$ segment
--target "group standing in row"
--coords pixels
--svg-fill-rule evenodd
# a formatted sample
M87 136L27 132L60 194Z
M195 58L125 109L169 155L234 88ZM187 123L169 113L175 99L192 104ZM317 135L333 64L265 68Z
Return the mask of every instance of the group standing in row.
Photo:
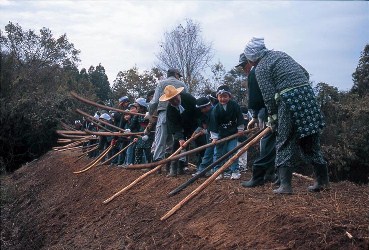
M106 148L110 144L116 147L115 152L131 144L126 151L114 159L112 164L123 165L163 160L182 146L184 142L197 133L202 133L194 142L197 147L211 143L215 144L199 153L196 163L197 169L195 175L237 146L237 142L244 134L244 130L257 126L261 129L267 126L272 130L261 139L259 155L252 165L252 179L241 182L242 187L249 188L259 186L272 181L279 187L272 191L277 194L289 194L293 193L291 183L294 166L301 160L313 166L315 177L315 184L309 187L308 191L318 191L329 188L327 164L323 157L320 147L320 133L324 126L323 119L309 80L309 75L305 69L286 53L267 49L262 38L252 38L241 53L237 67L241 67L247 76L248 82L248 108L251 119L245 119L240 107L233 99L229 86L225 85L219 86L214 97L204 96L197 99L188 92L188 86L179 79L183 76L177 69L169 68L166 79L159 82L155 90L149 93L146 98L137 98L133 104L129 104L129 97L120 97L118 107L126 111L139 113L142 115L123 114L116 112L112 114L102 111L98 118L112 123L126 132L144 132L143 136L100 138L100 149ZM170 162L166 168L169 177L185 174L186 158ZM240 179L241 175L238 159L217 179ZM220 144L214 142L235 134L239 136ZM211 170L216 172L221 163Z

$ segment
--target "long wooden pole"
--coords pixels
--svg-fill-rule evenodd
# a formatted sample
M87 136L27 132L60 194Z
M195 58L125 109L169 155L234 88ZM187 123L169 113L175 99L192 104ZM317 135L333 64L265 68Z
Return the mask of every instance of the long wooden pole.
M85 115L85 119L90 122L95 124L96 126L105 131L110 132L114 132L105 127L100 124L96 120L92 120L90 117L86 116Z
M108 163L121 153L125 151L129 147L135 143L137 142L133 141L130 143L125 147L118 152L114 155L108 159L104 162L99 165L102 165L106 164Z
M102 202L105 204L109 203L111 201L118 196L132 188L135 185L148 176L158 171L162 166L162 165L163 164L159 165L147 172L142 175L135 180L127 186L122 189L114 194L114 195ZM196 134L191 136L193 137L190 138L180 147L170 156L167 158L170 159L177 154L184 148L188 146L188 144L202 134L203 133L200 133Z
M79 174L87 171L99 163L112 148L112 145L111 145L107 148L106 148L96 160L89 164L83 169L82 170L73 172L75 174Z
M100 135L105 136L109 136L126 137L140 135L144 134L144 132L125 133L117 132L99 132L87 130L81 131L72 131L60 130L56 130L56 133L59 134L64 135L77 135L75 136L84 135L95 135L100 136ZM80 137L83 138L84 138L84 136Z
M221 144L229 140L236 138L240 136L239 134L234 134L232 135L227 137L216 141L215 143L212 142L207 144L185 152L177 155L170 159L164 159L160 161L150 163L133 165L127 166L126 169L140 169L153 167L157 165L161 165L165 164L170 161L179 159L179 158L196 153L201 151L209 147L219 144ZM255 129L247 130L243 132L243 134L247 134L254 131L258 130L258 128Z
M141 113L131 112L127 111L112 107L111 107L105 105L99 104L90 100L84 98L78 95L74 92L72 91L70 94L75 98L78 100L91 105L97 107L108 110L112 110L118 112L126 114L137 115L141 116L145 116L146 115Z
M259 134L263 131L261 130L260 130L251 137L249 138L245 141L238 145L233 149L215 161L204 169L199 173L191 178L187 181L179 186L173 190L167 195L172 196L178 193L184 189L191 184L195 182L195 181L203 176L216 165L223 161L238 150L243 147L252 140Z
M75 160L74 163L78 162L80 160L85 156L89 154L87 153L89 153L96 150L97 148L98 150L98 145L94 144L95 146L89 150L78 156L78 159Z
M124 132L125 130L112 124L101 119L98 119L93 116L92 116L87 113L82 111L83 110L77 109L76 108L76 112L84 116L89 118L97 123L101 123L106 125L119 131ZM111 130L110 132L112 132Z
M54 147L51 149L58 151L71 148L75 147L87 141L89 141L84 139L82 140L75 141L69 144L62 146Z
M257 142L265 135L269 132L271 132L271 130L268 126L266 129L261 132L261 133L248 143L238 152L232 157L220 168L202 184L197 188L193 191L186 197L169 211L159 220L164 220L168 218L172 215L189 201L197 195L208 186L234 162L237 159L244 153L254 144Z

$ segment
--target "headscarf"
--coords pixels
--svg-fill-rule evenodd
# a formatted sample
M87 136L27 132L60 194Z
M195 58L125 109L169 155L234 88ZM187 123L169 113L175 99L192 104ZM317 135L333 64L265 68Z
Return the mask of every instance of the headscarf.
M246 57L249 61L255 62L256 61L263 56L268 51L265 46L264 42L264 38L259 38L253 37L247 44L244 50L244 53Z

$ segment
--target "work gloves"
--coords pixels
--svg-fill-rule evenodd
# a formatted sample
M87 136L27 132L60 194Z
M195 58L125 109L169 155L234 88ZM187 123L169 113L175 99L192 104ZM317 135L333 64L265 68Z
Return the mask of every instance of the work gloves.
M272 114L274 115L270 115L269 114L267 123L266 125L272 129L272 132L275 132L277 128L277 123L278 121L277 114Z

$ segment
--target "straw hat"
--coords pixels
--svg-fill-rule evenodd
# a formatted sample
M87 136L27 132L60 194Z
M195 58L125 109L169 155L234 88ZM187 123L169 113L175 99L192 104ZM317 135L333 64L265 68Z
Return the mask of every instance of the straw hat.
M184 87L175 88L175 87L171 85L167 85L164 90L164 94L159 98L159 101L167 101L171 99L179 94L183 91Z

